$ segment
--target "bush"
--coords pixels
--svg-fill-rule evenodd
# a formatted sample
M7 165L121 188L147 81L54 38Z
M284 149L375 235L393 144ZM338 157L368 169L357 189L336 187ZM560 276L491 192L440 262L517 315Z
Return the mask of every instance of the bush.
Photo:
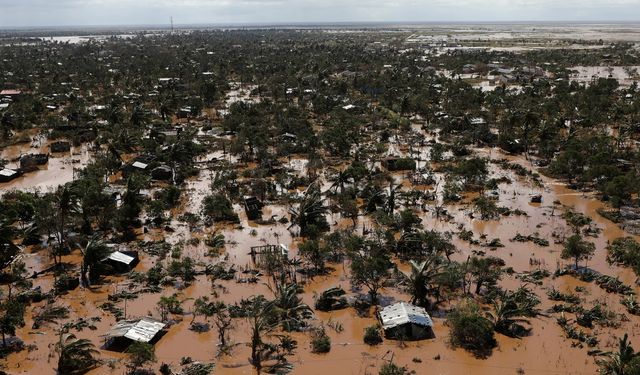
M364 342L369 345L377 345L383 342L382 336L380 330L378 326L370 326L365 329L364 340Z
M468 301L462 303L447 316L447 324L450 328L450 342L453 347L461 347L473 353L477 356L482 357L488 356L496 345L496 341L494 335L494 328L492 323L484 317L480 308L475 302Z
M203 202L202 213L205 218L214 222L227 221L235 223L239 223L239 217L234 211L231 201L221 194L213 194L205 197Z
M381 368L379 372L379 375L407 375L416 373L413 371L409 371L405 366L401 367L393 363L385 363Z
M311 342L312 348L312 353L328 353L331 349L331 340L324 330L324 328L321 328L314 333L314 336Z

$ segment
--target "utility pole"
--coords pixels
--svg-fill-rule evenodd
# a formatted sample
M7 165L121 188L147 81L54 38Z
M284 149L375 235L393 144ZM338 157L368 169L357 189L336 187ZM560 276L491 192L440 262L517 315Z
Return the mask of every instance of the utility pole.
M171 25L171 32L173 35L174 31L174 24L172 15L170 19Z

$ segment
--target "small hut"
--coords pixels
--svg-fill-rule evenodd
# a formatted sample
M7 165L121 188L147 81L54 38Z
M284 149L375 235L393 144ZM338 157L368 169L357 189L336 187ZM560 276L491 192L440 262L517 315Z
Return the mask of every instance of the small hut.
M49 145L51 152L57 153L68 152L70 151L71 147L71 146L70 142L62 141L58 141L51 143L50 146Z
M255 197L245 197L244 202L244 206L246 214L249 220L256 220L262 218L262 202Z
M399 158L389 157L381 160L381 165L389 171L415 170L416 166L416 162L410 158Z
M20 157L20 169L30 168L39 165L43 165L48 163L49 158L49 154L38 153L40 154L27 154Z
M378 314L381 323L386 337L391 338L407 340L418 340L432 338L436 337L433 331L433 322L425 309L407 303L401 302L383 308Z
M138 251L115 251L102 261L110 266L111 266L114 271L119 273L123 273L131 271L136 265L139 261Z
M9 182L16 178L20 176L19 172L15 170L4 168L6 169L0 169L0 182Z
M116 323L105 336L107 340L105 347L117 350L127 348L132 342L155 343L166 326L166 324L162 322L149 317L143 317L143 318L131 320L122 320Z

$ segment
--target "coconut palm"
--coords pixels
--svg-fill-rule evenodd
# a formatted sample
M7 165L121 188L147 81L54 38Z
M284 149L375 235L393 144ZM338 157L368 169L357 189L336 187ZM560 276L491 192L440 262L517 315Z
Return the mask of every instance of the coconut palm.
M436 256L431 256L419 263L413 260L409 262L411 266L411 272L403 274L409 286L410 292L412 296L411 303L421 306L428 306L428 300L427 295L429 291L431 281L442 272L443 264L444 263L440 257Z
M94 236L85 246L80 249L83 256L81 268L81 278L84 285L90 285L90 281L95 281L99 276L101 267L103 267L102 262L112 252L99 238Z
M510 337L521 337L530 331L522 325L530 323L527 318L536 316L539 313L536 307L540 302L536 295L525 287L521 287L516 292L506 292L493 302L493 310L487 313L487 318L493 322L495 331Z
M274 301L276 314L278 315L283 330L288 331L295 331L299 330L305 326L304 320L309 318L312 316L312 312L309 306L303 302L301 298L298 296L299 286L296 284L290 283L292 284L280 284L273 291L275 297Z
M86 339L78 339L74 334L61 334L59 343L56 346L56 350L59 354L57 370L57 374L74 375L84 374L99 365L99 360L94 357L98 352L95 348L92 342Z
M58 264L62 262L62 255L67 245L66 236L66 227L68 224L68 219L73 213L77 211L78 203L74 192L68 184L63 186L60 186L54 195L54 201L55 209L57 209L58 220L57 229L58 248L56 254L58 257L57 262Z
M327 208L324 204L319 190L316 185L311 185L306 191L302 200L297 208L292 208L289 210L291 217L291 224L289 228L296 225L300 228L301 234L303 236L308 233L310 226L314 226L319 230L324 230L328 229L328 224L324 215L326 214Z

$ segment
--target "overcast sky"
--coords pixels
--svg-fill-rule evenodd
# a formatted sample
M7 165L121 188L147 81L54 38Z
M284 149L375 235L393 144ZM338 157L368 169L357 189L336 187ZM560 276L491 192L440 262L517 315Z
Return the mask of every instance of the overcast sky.
M640 21L640 0L411 0L185 0L0 0L0 27L33 26L168 24L172 15L176 24L210 23L215 24L256 23L339 22L387 22L511 21Z

